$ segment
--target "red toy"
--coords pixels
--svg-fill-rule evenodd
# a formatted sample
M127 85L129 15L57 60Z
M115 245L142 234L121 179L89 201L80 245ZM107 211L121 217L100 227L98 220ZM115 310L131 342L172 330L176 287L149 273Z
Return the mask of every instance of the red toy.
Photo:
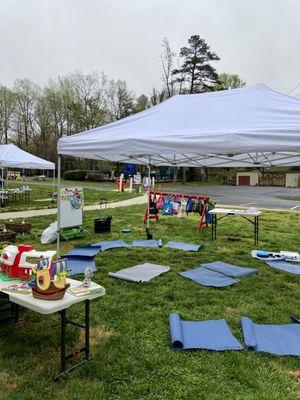
M57 253L54 251L50 251L50 250L42 252L34 250L33 245L22 245L14 246L16 245L9 245L3 249L0 259L0 273L7 274L8 278L18 278L25 281L30 280L32 268L35 264L35 263L27 261L27 258L34 258L38 259L43 258L49 258L51 263L53 257Z

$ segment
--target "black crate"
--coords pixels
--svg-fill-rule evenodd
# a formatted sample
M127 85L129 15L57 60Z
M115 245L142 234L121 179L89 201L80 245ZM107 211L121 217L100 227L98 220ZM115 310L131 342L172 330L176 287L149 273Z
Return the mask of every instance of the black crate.
M97 233L110 232L111 230L111 222L112 218L113 217L109 216L105 218L98 218L94 219L94 232Z

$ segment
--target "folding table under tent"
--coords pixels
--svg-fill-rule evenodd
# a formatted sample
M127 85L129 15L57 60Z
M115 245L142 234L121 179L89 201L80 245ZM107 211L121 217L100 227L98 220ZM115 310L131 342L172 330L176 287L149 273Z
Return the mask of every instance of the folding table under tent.
M292 166L300 165L300 100L275 91L261 84L241 88L198 94L176 95L153 107L115 122L84 132L60 138L58 142L58 174L60 178L60 159L62 155L101 160L148 165L150 174L150 166L223 167L251 167Z
M0 144L0 167L2 171L2 178L1 176L2 184L2 190L3 188L3 178L4 168L13 168L30 169L51 170L55 171L55 164L51 162L38 157L31 154L21 149L13 144ZM54 185L55 173L53 173L53 189Z

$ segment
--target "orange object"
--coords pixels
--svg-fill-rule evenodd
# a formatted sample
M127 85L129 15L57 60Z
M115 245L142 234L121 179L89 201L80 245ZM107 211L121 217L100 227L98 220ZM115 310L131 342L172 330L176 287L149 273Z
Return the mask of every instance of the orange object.
M124 178L122 181L122 191L124 191L126 187L126 181ZM120 179L119 177L116 181L117 187L119 191L120 189Z

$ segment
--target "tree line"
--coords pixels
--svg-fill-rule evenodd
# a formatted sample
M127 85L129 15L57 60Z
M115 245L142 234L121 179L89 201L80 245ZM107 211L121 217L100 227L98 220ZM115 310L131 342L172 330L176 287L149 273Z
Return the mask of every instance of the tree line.
M218 74L214 65L220 58L200 36L194 35L189 38L187 45L181 48L178 55L171 49L168 39L163 39L160 57L162 76L162 83L159 89L154 88L150 94L143 94L136 96L123 80L113 80L103 73L94 72L85 74L79 71L74 72L50 81L43 87L27 79L17 79L11 88L0 84L0 143L14 143L21 148L41 157L55 162L57 158L56 148L58 139L64 135L69 135L91 129L120 119L155 105L176 94L197 93L240 87L246 84L238 75L224 73ZM84 164L87 169L89 164Z

